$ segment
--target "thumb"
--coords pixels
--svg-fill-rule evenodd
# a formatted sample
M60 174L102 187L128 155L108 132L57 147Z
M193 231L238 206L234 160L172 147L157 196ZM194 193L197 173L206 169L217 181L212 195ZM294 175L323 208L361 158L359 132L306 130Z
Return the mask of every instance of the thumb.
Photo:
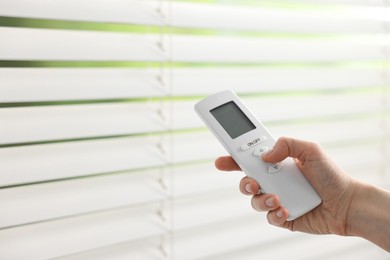
M284 137L280 137L274 145L273 149L263 155L262 158L265 162L274 163L282 161L288 157L298 158L300 161L304 160L304 156L308 150L313 149L310 147L312 144L308 142L290 138Z

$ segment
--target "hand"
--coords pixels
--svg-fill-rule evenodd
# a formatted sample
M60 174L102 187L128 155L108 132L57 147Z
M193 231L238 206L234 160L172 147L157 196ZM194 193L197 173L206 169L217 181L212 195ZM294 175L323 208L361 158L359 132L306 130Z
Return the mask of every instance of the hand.
M280 138L275 145L274 148L262 157L265 162L270 163L280 162L286 158L291 157L295 158L296 164L320 196L323 202L316 208L304 215L292 221L287 221L288 213L287 209L280 206L279 198L273 194L258 194L260 187L258 183L253 179L245 176L240 183L240 191L246 195L253 195L252 200L252 207L258 211L268 211L267 217L270 224L282 227L294 231L300 231L308 233L350 235L348 228L349 209L356 192L357 182L341 170L324 152L319 145L304 141L287 138ZM215 163L217 168L224 171L241 170L236 163L230 156L218 158Z

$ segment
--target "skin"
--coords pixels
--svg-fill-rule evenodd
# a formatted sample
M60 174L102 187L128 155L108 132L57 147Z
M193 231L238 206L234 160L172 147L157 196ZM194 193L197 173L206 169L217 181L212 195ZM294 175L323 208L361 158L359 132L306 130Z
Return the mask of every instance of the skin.
M274 148L259 158L268 163L277 163L288 157L294 158L297 165L322 199L322 203L316 208L302 216L292 221L287 221L288 210L280 206L279 198L273 194L259 194L260 186L254 179L245 176L240 182L240 190L243 194L252 196L251 204L256 211L267 212L267 219L270 224L291 230L314 234L334 234L344 236L359 236L372 242L390 252L390 192L368 184L353 179L336 165L327 155L318 144L290 138L282 137L276 143ZM216 167L223 171L236 171L241 170L231 156L224 156L218 158L215 162Z

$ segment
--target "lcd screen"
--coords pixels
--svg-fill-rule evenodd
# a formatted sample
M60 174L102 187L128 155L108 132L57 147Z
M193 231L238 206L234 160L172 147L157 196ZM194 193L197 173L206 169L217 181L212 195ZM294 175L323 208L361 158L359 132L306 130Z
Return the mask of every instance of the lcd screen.
M210 112L229 135L233 139L234 139L256 128L254 124L253 124L236 104L232 101L227 103L213 109Z

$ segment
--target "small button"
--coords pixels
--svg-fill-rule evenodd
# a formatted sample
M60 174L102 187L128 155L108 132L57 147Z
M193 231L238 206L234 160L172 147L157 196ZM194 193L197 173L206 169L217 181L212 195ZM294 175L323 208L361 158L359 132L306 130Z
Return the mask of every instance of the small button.
M256 148L253 153L253 155L258 157L261 156L261 155L269 150L268 146L261 146L257 148Z
M248 150L248 149L253 147L265 141L266 140L267 140L266 136L262 136L260 137L259 137L255 139L244 144L240 147L242 151Z
M282 163L274 163L276 164L272 164L268 166L268 173L272 174L275 173L280 172L283 167Z

